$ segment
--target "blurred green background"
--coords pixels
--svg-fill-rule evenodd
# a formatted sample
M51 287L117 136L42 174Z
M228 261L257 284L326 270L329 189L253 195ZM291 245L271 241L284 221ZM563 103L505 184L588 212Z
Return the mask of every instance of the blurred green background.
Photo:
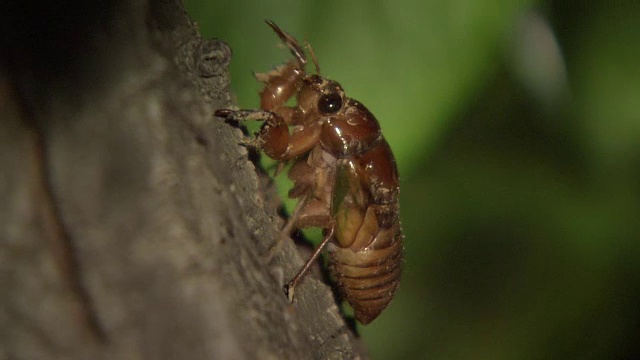
M260 85L250 73L264 71L290 58L264 20L271 19L300 40L306 39L313 45L324 75L341 82L348 95L361 101L377 116L396 155L402 179L401 210L406 237L404 274L398 295L385 312L369 326L358 327L374 359L640 359L640 1L603 2L502 0L490 3L467 0L435 1L232 1L186 0L187 9L205 37L219 37L233 48L232 85L241 108L257 108Z

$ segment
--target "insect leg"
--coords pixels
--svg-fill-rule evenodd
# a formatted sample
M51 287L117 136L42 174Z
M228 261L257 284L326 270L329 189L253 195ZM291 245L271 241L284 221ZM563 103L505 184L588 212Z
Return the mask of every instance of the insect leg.
M239 110L223 109L219 109L215 111L214 115L232 121L256 120L257 121L273 121L274 114L268 111L252 109L250 110Z
M290 217L285 225L282 229L279 237L276 243L271 247L266 256L266 261L270 263L276 253L280 250L285 240L289 237L294 225L298 219L300 215L301 211L306 203L308 196L304 196L298 203L294 209Z
M314 252L309 260L305 264L303 267L289 283L285 287L285 291L290 302L293 302L295 288L297 285L308 271L323 249L333 237L335 226L332 225L328 230L326 235L324 239L318 247Z
M240 110L220 109L215 111L215 116L221 117L233 121L254 120L265 121L256 139L245 144L251 146L262 149L270 158L280 161L286 161L304 154L316 145L320 136L321 128L318 123L313 123L307 126L300 126L290 134L288 123L288 119L282 116L277 111L251 110Z
M276 113L270 111L258 110L238 110L220 109L215 111L215 116L221 117L232 121L253 120L265 122L255 140L246 141L242 145L250 146L262 149L270 158L278 160L286 160L286 156L289 145L290 138L289 129L283 118Z

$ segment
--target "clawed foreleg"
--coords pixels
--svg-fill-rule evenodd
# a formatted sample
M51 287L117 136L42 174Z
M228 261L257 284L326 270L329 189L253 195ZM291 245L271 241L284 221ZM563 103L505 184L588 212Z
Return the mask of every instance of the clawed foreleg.
M275 114L271 112L257 109L243 110L220 109L215 111L215 116L223 118L230 121L244 121L249 120L260 121L264 121L271 124L277 124L279 117Z

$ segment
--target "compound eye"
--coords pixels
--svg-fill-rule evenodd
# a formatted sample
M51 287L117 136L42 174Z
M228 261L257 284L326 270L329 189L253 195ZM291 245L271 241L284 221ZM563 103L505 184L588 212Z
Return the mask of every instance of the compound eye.
M334 114L340 110L342 106L342 98L337 92L326 94L321 96L318 103L318 108L321 114L326 115Z

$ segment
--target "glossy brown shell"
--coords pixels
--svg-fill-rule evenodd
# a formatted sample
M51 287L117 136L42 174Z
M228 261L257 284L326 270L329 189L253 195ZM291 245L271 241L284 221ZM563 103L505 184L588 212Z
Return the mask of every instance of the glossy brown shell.
M296 226L300 227L319 226L326 227L329 222L341 222L336 217L335 210L328 211L335 203L338 189L336 172L341 162L350 161L355 165L358 184L348 187L347 197L362 197L354 207L360 215L347 214L346 218L355 222L355 231L343 230L338 226L331 240L330 253L330 267L339 289L354 310L356 319L363 324L367 324L377 317L391 301L398 287L401 273L403 249L402 242L403 237L398 214L397 172L386 141L382 139L377 145L352 158L336 159L320 145L305 158L298 160L289 173L295 184L289 195L294 198L303 198L311 195L314 200L309 202L303 209ZM381 169L385 170L389 176L383 178L378 174ZM341 231L348 231L347 239L340 239Z
M355 311L355 318L365 325L376 318L392 299L398 287L402 263L403 238L399 217L399 178L394 156L380 129L378 121L363 104L346 96L340 84L316 74L306 74L305 67L307 62L303 49L292 36L283 31L271 21L266 21L290 50L294 59L267 73L256 74L256 78L265 84L261 92L261 110L218 110L215 115L236 120L263 120L264 124L253 144L263 150L268 156L281 162L294 162L288 174L294 185L288 196L301 200L284 231L292 228L320 227L325 229L325 238L322 245L287 287L290 299L293 299L293 290L323 246L329 244L331 269L340 291ZM287 101L294 95L297 103L293 106L287 105ZM320 68L314 58L317 73Z
M401 270L403 250L399 225L389 229L382 229L371 243L366 247L358 250L336 247L330 254L332 271L341 290L354 310L356 319L363 324L368 324L380 314L392 300L399 285Z

